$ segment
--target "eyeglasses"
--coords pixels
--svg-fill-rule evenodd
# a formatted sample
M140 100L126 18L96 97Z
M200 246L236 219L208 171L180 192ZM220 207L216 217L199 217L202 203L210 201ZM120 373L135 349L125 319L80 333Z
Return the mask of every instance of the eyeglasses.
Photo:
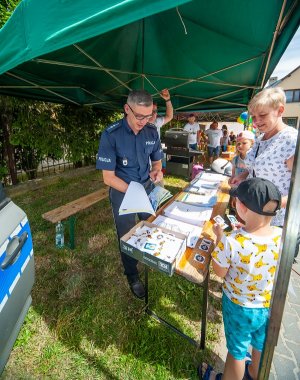
M140 121L145 120L143 119L149 120L151 119L153 115L152 116L152 112L151 115L137 115L133 110L127 102L127 104L128 106L136 119Z

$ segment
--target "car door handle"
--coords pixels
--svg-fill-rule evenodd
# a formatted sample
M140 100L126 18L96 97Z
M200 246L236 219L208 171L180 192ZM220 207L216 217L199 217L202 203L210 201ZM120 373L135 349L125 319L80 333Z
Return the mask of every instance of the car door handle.
M9 243L8 243L6 251L6 256L1 265L1 269L5 269L9 266L13 264L15 261L26 241L28 237L28 233L27 232L23 232L20 237L16 236L15 235ZM10 253L11 249L13 251Z

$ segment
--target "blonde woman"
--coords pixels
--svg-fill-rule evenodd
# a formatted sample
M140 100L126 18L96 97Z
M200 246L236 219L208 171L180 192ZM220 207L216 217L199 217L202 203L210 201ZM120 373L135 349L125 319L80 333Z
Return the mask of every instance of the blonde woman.
M249 113L252 115L253 123L259 131L260 135L256 140L252 148L247 154L245 161L247 168L245 172L234 177L231 181L231 185L237 185L246 178L257 177L267 179L274 183L280 190L282 197L282 207L272 221L272 225L283 226L288 193L290 185L291 173L295 151L298 131L297 130L285 124L282 119L286 101L285 92L280 88L276 87L263 90L253 97L248 106Z

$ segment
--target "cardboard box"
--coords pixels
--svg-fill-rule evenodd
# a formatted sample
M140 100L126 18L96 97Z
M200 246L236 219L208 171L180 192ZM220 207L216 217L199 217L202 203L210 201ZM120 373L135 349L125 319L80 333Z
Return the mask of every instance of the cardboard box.
M141 221L126 234L120 239L120 243L121 251L150 267L172 276L174 272L176 265L180 260L182 256L186 249L186 237L184 234L172 231L162 227L158 227L157 225L150 223L146 221ZM134 233L138 227L146 226L152 228L157 228L163 231L163 232L171 234L183 241L175 257L171 262L163 260L159 256L155 256L146 252L142 251L135 247L127 243L127 242Z

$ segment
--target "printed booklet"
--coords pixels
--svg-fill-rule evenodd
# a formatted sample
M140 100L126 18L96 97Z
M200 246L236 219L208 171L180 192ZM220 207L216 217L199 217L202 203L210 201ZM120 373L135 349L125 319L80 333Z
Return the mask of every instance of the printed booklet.
M157 185L148 196L143 185L135 181L131 181L126 192L120 207L119 211L119 215L123 215L133 213L148 213L154 215L160 204L172 197L172 194L166 189L158 185Z

